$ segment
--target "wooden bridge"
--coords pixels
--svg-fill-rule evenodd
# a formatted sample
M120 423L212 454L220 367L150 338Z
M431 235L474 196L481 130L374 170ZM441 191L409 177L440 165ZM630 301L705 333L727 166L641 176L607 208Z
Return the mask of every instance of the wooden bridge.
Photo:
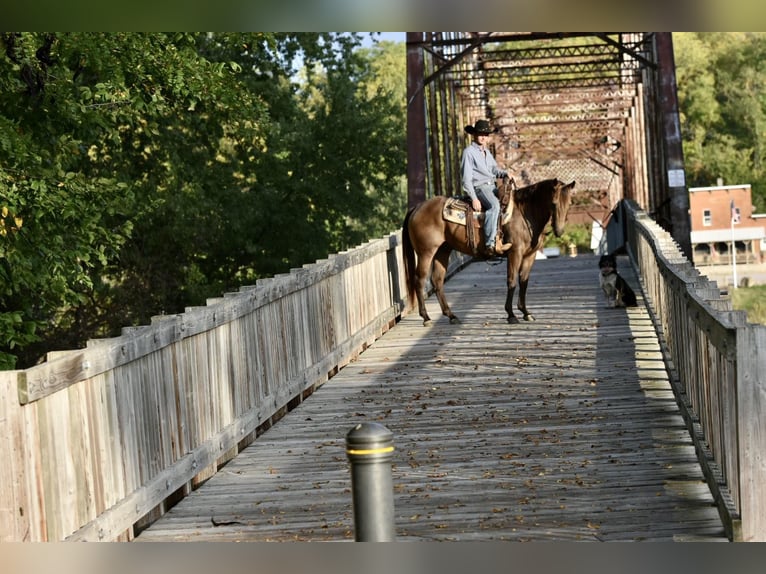
M352 538L350 478L344 447L345 434L359 421L378 421L395 433L394 491L397 537L418 540L766 540L766 492L764 395L766 328L748 323L681 254L673 240L633 204L625 201L607 232L611 242L628 247L620 268L641 295L638 309L607 309L600 300L593 256L537 261L528 299L538 321L513 327L503 322L503 266L457 260L446 291L464 322L456 327L439 321L427 329L405 307L398 233L171 316L164 316L114 339L91 341L86 349L50 355L47 362L25 371L0 372L0 538L5 541L106 540L348 540Z
M360 421L378 421L394 432L395 525L398 539L442 540L726 540L723 526L671 389L654 326L645 306L627 310L606 308L598 284L595 255L537 261L529 290L538 321L511 327L504 321L505 264L472 263L448 282L449 297L464 323L455 327L445 317L427 329L417 314L408 315L316 392L138 537L138 541L297 541L353 539L349 466L345 456L345 433ZM626 260L622 271L637 286L635 275ZM438 305L432 300L431 317L439 317Z

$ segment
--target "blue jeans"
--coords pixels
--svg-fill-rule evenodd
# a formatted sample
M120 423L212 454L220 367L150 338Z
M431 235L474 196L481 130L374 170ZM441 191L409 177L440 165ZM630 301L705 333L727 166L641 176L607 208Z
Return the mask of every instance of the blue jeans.
M496 192L496 188L492 185L478 187L475 189L477 197L482 205L485 217L483 227L485 235L485 244L494 248L498 221L501 207Z

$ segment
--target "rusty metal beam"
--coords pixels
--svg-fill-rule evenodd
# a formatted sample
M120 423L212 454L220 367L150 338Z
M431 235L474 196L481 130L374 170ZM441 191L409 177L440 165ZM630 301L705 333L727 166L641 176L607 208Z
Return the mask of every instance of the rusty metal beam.
M567 39L582 38L589 38L595 35L591 32L520 32L492 32L483 37L483 44L515 42L520 42L559 41ZM453 46L458 46L468 43L465 38L456 38L454 39L437 39L432 42L432 46L437 47ZM614 35L618 36L622 33L604 33L608 36Z
M624 43L620 42L616 42L606 34L597 33L596 35L603 40L603 41L615 46L621 53L626 54L635 59L645 66L654 69L658 66L653 62L631 48Z
M424 65L423 50L418 44L422 39L422 32L407 32L407 102L408 161L407 166L408 188L408 206L412 207L426 199L426 164L427 160L425 106L424 89Z
M481 45L483 38L480 36L468 43L470 44L454 57L447 59L446 63L425 78L424 83L424 87L458 63L468 54Z
M677 88L675 80L675 68L671 33L657 33L657 45L659 80L659 94L665 152L666 170L671 227L670 232L687 258L691 261L693 257L690 238L691 226L689 215L690 204L688 191L686 187L677 95Z

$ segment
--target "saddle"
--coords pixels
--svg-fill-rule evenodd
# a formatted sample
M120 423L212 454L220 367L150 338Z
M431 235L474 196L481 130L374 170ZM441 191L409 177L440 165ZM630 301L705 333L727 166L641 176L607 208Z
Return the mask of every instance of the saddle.
M443 210L443 216L444 220L464 226L466 226L466 233L468 246L472 253L476 254L478 250L481 228L484 218L484 213L475 213L470 202L463 198L457 198L451 197L446 200Z
M442 213L444 220L460 225L466 226L466 231L468 246L474 254L478 254L479 248L483 245L480 239L485 216L484 212L477 213L473 210L471 202L467 196L457 198L453 197L447 198ZM510 219L513 209L512 198L515 185L510 186L506 185L500 194L500 212L497 230L498 237L502 236L502 226ZM510 211L505 212L511 202Z

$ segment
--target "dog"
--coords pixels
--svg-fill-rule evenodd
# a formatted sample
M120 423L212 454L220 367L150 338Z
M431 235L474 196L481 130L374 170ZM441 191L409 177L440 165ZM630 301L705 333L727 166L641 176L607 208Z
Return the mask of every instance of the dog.
M622 276L618 274L616 270L616 257L612 254L602 256L599 260L600 280L600 285L604 293L608 307L633 307L637 306L637 300L634 292Z

